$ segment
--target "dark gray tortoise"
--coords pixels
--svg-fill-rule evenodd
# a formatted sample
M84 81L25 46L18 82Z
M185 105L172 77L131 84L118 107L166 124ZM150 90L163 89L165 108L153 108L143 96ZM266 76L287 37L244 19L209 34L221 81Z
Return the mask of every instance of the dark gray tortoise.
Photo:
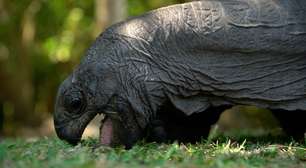
M55 107L54 122L57 134L60 138L72 143L80 141L83 132L88 123L98 114L103 114L107 117L102 121L100 140L101 144L112 146L119 145L125 145L128 149L138 140L146 138L157 141L173 140L186 141L194 141L206 136L211 125L216 122L221 112L235 105L250 105L270 109L280 122L289 135L300 136L305 132L306 122L305 114L306 108L306 0L206 0L183 4L179 4L155 10L112 26L99 36L87 52L80 64L74 71L61 85L59 89Z

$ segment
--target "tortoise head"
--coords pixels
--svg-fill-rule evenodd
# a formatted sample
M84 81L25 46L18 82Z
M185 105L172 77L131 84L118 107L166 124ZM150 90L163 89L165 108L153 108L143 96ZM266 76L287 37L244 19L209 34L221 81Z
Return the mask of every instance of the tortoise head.
M54 126L57 134L59 138L67 141L72 144L79 142L86 127L92 119L96 116L98 112L97 112L94 100L94 92L90 88L86 87L78 81L71 75L67 79L63 81L58 90L55 106L54 119Z
M120 76L123 70L114 65L109 64L109 60L105 59L103 61L95 61L102 58L90 58L90 54L69 77L60 85L56 100L54 116L54 123L56 132L59 138L67 141L72 144L75 144L79 142L86 127L93 118L98 114L104 114L105 118L102 122L100 137L100 143L108 146L123 145L129 148L138 140L142 138L145 127L145 116L140 113L136 109L132 104L134 103L128 92L131 92L124 79ZM107 53L100 52L98 47L94 53L103 55Z

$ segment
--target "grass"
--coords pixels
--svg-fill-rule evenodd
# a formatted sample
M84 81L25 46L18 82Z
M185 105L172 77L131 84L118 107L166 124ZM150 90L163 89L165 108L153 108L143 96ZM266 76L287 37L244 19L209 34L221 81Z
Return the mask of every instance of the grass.
M18 140L5 140L0 143L0 167L21 167L42 168L46 167L63 168L82 167L86 168L99 167L127 167L131 168L138 167L185 167L191 168L204 167L223 167L227 168L246 167L279 167L306 168L306 142L298 143L291 140L287 141L277 142L269 139L259 140L241 140L234 141L227 138L222 138L218 141L206 141L196 144L177 144L179 143L165 144L147 143L141 142L130 150L126 150L122 148L117 148L113 149L105 147L101 147L95 148L96 139L88 139L76 146L72 146L55 138L43 138L34 141Z

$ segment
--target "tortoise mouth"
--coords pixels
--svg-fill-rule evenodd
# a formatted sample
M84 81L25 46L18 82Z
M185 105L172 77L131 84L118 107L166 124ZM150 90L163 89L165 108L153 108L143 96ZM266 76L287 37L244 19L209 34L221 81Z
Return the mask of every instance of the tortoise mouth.
M142 135L142 131L138 126L138 125L135 121L126 119L127 120L123 120L120 115L116 112L108 111L103 111L102 114L105 114L104 119L101 120L101 123L99 131L99 144L103 146L107 146L112 147L122 146L126 148L126 149L130 149L136 142L138 140L143 137Z
M114 136L114 127L113 122L109 117L105 117L102 121L101 119L101 125L100 130L99 141L101 145L110 146L112 145L112 143Z
M122 129L122 127L120 130L120 125L121 121L120 118L116 112L104 112L105 116L101 121L101 123L99 131L99 143L104 146L112 146L112 147L120 144L119 134L121 133Z

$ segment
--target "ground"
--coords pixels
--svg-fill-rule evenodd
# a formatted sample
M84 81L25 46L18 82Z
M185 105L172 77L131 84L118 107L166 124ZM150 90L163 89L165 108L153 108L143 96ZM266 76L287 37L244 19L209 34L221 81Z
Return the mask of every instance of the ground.
M224 168L249 167L279 167L306 168L306 141L298 143L292 140L282 140L275 138L271 139L263 138L265 139L232 140L228 138L220 137L218 141L210 141L204 140L200 143L196 144L180 144L176 143L166 144L147 143L141 142L130 150L126 150L122 148L118 148L96 147L97 139L87 139L77 146L72 146L55 138L44 138L33 140L3 140L0 144L0 167L30 167L34 168L49 167L63 168L68 167L82 167L86 168L97 167L171 167L186 167L190 168L205 167L220 167Z

